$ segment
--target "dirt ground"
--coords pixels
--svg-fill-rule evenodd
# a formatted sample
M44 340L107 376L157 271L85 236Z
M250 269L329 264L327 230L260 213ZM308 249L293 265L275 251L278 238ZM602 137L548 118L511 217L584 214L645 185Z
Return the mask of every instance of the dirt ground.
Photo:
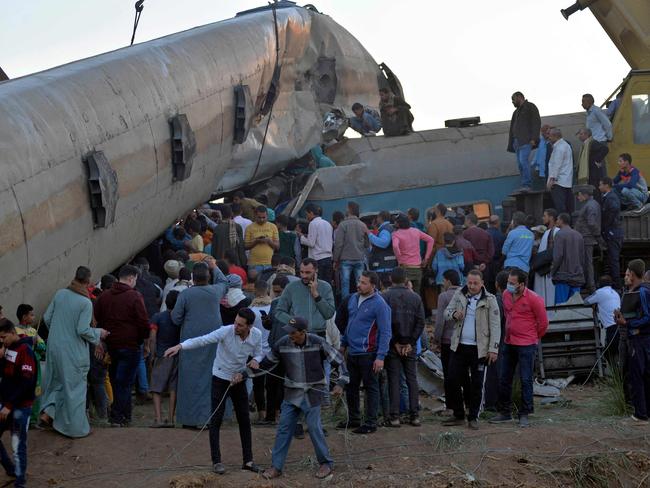
M222 435L222 453L229 472L222 476L211 474L207 433L181 429L149 429L151 405L137 407L135 426L127 429L94 427L91 436L74 441L51 432L31 430L29 436L29 486L54 488L153 487L195 488L204 487L309 487L321 485L353 487L486 486L538 487L543 486L620 487L650 486L650 426L640 426L628 418L604 416L602 401L607 392L597 387L570 386L564 393L567 402L543 407L537 403L530 429L519 429L516 425L494 426L482 421L478 431L441 427L442 417L431 411L441 408L438 400L423 398L422 426L418 428L405 425L398 429L381 428L375 434L360 436L333 429L337 414L329 410L323 413L329 432L328 442L336 463L334 476L320 483L313 476L316 466L309 436L292 444L284 476L273 483L241 469L241 452L236 424L226 423ZM269 466L274 427L253 427L255 461L265 467ZM0 476L0 486L9 481Z

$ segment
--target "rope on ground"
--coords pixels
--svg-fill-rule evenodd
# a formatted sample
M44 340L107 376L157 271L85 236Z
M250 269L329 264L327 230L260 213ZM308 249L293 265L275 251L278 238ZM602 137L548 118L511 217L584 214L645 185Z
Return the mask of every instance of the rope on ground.
M605 354L614 341L612 340L611 340L600 354L600 356L597 356L597 359L591 369L586 379L581 385L581 387L585 386L586 384L590 379L597 366L603 359ZM616 334L620 333L617 329ZM613 326L617 327L616 325Z
M221 400L217 406L212 412L201 428L191 440L187 443L178 451L172 447L172 452L165 461L163 465L158 468L141 483L137 487L143 486L152 478L167 467L167 465L171 459L175 457L180 462L180 456L188 447L194 443L210 423L212 418L219 409L227 397L232 384L229 384L225 391Z

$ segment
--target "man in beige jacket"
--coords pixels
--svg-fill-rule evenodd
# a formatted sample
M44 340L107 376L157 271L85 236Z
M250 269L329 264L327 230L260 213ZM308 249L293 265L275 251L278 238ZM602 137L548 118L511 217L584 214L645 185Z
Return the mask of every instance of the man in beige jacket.
M476 269L468 273L466 286L456 291L445 311L445 320L455 320L455 327L451 340L451 356L449 362L449 387L447 403L454 411L454 417L444 422L443 426L465 425L465 402L470 410L467 416L469 429L478 430L478 417L482 402L484 375L487 364L491 364L497 360L500 337L500 314L496 297L487 291L484 286L482 273ZM464 394L465 401L462 400L461 385L469 385L469 391Z

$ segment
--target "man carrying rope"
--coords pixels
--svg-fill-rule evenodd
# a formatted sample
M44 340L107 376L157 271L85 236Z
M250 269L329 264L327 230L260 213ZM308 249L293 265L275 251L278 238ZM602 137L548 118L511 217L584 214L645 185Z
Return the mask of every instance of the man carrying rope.
M262 359L262 335L260 330L253 327L255 315L250 308L242 308L236 317L233 325L223 326L208 334L186 340L166 350L164 357L172 357L182 350L193 349L216 343L218 346L212 369L212 411L209 429L210 447L214 473L225 474L225 467L221 460L219 436L225 409L225 400L229 395L232 400L238 424L242 444L243 458L242 469L257 473L262 470L253 462L251 429L248 404L248 394L245 383L246 365L249 357L253 357L249 364L252 367L256 367Z
M302 411L305 416L309 433L320 467L316 474L316 478L323 479L329 476L333 469L333 462L325 439L321 422L320 409L324 394L328 391L323 364L324 360L339 368L338 384L331 393L335 396L340 396L343 391L343 386L349 382L348 374L342 355L319 336L307 332L308 324L304 318L294 316L284 327L288 335L277 341L265 358L259 365L252 361L248 365L253 370L261 369L269 374L268 370L281 362L286 372L284 380L285 389L284 398L281 408L280 420L272 453L272 467L262 474L268 479L273 479L281 476L296 425Z

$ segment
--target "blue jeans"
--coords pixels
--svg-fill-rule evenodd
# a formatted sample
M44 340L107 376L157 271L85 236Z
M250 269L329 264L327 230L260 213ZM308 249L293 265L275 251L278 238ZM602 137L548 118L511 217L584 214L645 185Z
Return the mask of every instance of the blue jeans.
M354 273L355 285L360 280L362 273L365 269L365 265L364 261L351 261L343 260L340 267L341 273L341 299L343 300L350 295L350 278L352 273Z
M523 187L531 187L531 172L529 160L532 149L531 143L517 146L516 153L517 162L521 177L521 183Z
M637 188L622 188L619 192L620 196L622 205L631 207L635 208L639 208L644 205L647 199L647 194Z
M272 268L272 266L270 265L249 265L248 267L248 271L250 274L250 271L255 271L258 276L264 271Z
M148 393L149 389L147 374L147 369L144 358L143 351L143 346L140 346L139 361L137 369L137 389L138 393L143 394Z
M113 388L113 394L114 398L110 409L109 420L111 423L126 424L131 421L131 415L132 405L131 392L135 379L141 354L138 349L111 349L109 353L111 360L109 371L110 380Z
M537 349L537 345L517 346L504 343L502 351L502 362L500 366L499 391L499 403L501 411L504 415L510 415L512 411L512 385L515 369L518 363L521 383L522 405L519 415L527 415L534 412L533 395L533 379L534 365Z
M298 420L301 414L304 413L309 435L312 442L317 459L320 465L326 464L331 466L334 462L330 456L329 451L322 428L320 412L320 405L310 407L304 398L301 406L297 407L293 404L283 400L281 407L280 419L274 446L272 452L272 464L275 469L282 472Z
M555 305L566 303L573 295L580 292L580 287L573 287L565 283L556 283L555 286Z
M17 408L12 411L4 422L0 422L0 437L6 430L10 430L13 453L13 461L9 456L1 441L0 442L0 462L4 468L8 475L16 475L15 487L21 488L26 486L27 452L27 436L30 417L32 409L30 406L26 408Z

